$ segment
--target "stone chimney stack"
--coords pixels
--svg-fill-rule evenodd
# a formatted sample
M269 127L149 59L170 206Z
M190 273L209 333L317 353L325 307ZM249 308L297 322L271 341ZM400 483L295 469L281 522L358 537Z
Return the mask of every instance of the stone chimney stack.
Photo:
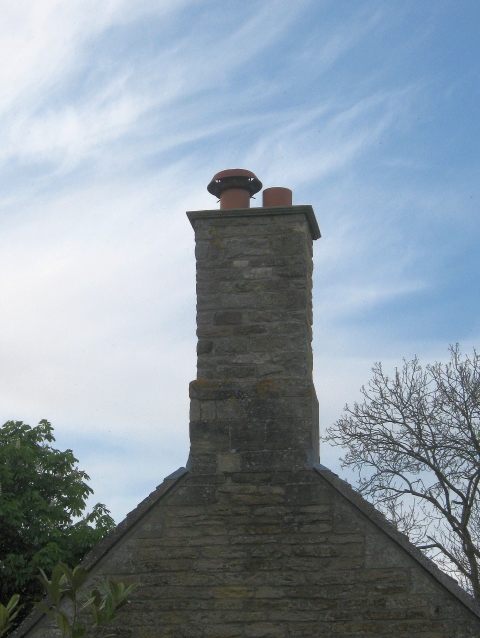
M312 378L312 241L321 237L312 206L292 206L292 192L285 188L265 189L262 208L249 208L250 198L263 187L254 173L241 169L233 169L216 174L208 186L209 192L220 198L220 209L187 212L195 233L197 273L197 379L190 384L191 411L190 420L191 447L188 468L193 473L291 471L307 469L319 461L318 404Z

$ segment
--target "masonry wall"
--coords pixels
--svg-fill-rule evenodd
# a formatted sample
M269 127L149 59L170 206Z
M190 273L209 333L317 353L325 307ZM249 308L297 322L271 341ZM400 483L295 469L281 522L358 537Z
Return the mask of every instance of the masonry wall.
M186 475L104 560L95 571L95 577L108 576L125 582L140 581L140 586L132 597L132 603L122 611L118 623L119 635L134 638L257 638L268 636L279 638L317 637L321 638L378 636L396 638L462 638L480 636L480 621L416 562L314 471L268 473L221 473L199 476ZM36 638L51 634L44 625L29 633Z
M195 231L197 270L197 324L198 346L197 378L190 386L191 407L190 430L191 450L188 468L197 473L231 470L260 471L271 469L306 469L318 460L318 405L312 378L312 298L313 240L320 236L311 206L280 207L226 211L195 211L188 214Z

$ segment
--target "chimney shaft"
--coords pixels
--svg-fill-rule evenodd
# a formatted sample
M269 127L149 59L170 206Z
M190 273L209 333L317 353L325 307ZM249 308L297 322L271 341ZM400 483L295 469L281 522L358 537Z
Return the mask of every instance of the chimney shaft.
M272 206L267 208L194 211L187 214L195 231L197 270L197 379L190 384L191 409L189 470L198 473L212 473L228 471L276 471L308 468L318 460L318 405L312 378L312 240L321 236L311 206Z

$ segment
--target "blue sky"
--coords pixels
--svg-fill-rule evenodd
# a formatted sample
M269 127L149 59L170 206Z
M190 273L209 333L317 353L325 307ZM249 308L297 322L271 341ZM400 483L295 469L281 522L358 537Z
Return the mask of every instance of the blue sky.
M391 369L417 354L424 362L447 358L447 344L459 341L466 352L479 343L479 129L480 5L477 0L381 1L85 0L3 2L0 29L0 295L2 311L0 318L0 418L35 422L48 417L55 429L59 448L71 447L92 479L95 495L119 520L172 471L186 462L188 451L188 382L195 378L195 282L192 231L184 211L218 206L205 187L215 172L236 166L251 169L266 185L291 187L296 204L313 204L323 236L315 246L314 307L315 379L321 405L322 429L339 417L344 404L356 400L375 360ZM340 450L322 447L322 462L339 472Z

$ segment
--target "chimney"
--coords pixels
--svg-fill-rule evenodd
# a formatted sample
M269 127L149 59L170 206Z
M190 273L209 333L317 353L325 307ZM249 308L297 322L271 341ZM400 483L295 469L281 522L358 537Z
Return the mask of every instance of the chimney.
M250 198L263 187L254 173L241 169L231 169L216 174L208 186L208 191L220 198L220 209L187 212L195 232L197 279L197 379L190 384L190 437L191 445L188 469L194 473L286 471L307 469L319 461L318 404L312 378L312 297L313 241L321 236L311 205L293 206L291 190L277 187L264 190L263 207L249 208Z

